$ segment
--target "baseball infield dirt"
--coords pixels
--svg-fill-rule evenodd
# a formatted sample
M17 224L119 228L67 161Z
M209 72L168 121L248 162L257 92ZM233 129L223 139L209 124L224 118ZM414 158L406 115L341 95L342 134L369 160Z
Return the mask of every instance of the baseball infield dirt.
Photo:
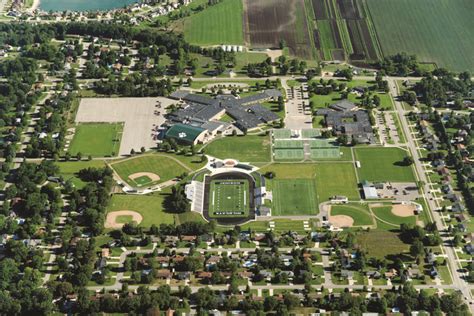
M352 227L354 222L354 221L351 217L344 215L334 215L336 216L331 216L329 217L329 221L333 226L341 228L346 227Z
M409 205L399 204L397 205L393 205L392 208L392 213L397 216L401 217L405 217L414 216L415 207L413 205Z
M122 211L117 211L109 212L106 217L105 226L105 228L122 228L124 225L124 223L117 223L115 219L119 216L131 216L133 221L135 221L138 225L143 219L142 215L137 212L128 210L120 210Z
M152 182L158 181L160 180L160 176L154 173L148 172L139 172L137 173L132 174L128 177L132 180L138 179L138 178L146 176L146 177L150 178Z

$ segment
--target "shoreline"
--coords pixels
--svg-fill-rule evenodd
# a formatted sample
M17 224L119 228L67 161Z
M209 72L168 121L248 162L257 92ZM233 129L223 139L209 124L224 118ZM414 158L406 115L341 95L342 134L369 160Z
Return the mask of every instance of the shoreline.
M40 5L40 0L33 0L33 3L31 7L27 9L28 11L32 12L38 9Z

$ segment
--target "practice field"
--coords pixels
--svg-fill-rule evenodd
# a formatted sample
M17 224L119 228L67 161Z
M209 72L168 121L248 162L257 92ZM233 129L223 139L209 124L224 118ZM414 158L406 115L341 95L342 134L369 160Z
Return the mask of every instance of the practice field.
M236 159L242 162L266 162L270 161L270 141L269 136L262 136L249 135L245 136L234 136L221 138L214 141L204 148L205 153L211 156L223 159L230 158Z
M366 206L356 205L332 205L330 212L330 217L337 216L341 215L351 217L353 220L353 226L367 226L374 225L375 223L369 211Z
M76 125L76 131L68 151L71 155L75 155L80 152L84 156L90 155L96 157L114 156L119 153L121 138L123 127L122 123L85 123Z
M319 204L316 195L316 184L314 180L306 179L285 179L281 180L272 180L273 202L272 215L276 216L289 215L314 215L318 214L318 206Z
M82 188L86 183L78 178L77 174L80 170L88 168L101 168L105 167L104 161L100 160L92 160L90 161L80 161L58 162L54 163L60 168L59 174L63 177L65 181L70 180L75 186L78 189Z
M415 182L415 178L413 173L412 166L406 166L402 165L403 158L409 154L407 152L399 148L384 148L380 147L376 148L367 148L355 148L354 151L356 160L360 161L361 168L357 168L360 181L366 180L376 182L385 182L389 181L394 182Z
M153 185L170 180L182 174L182 173L191 171L190 169L171 156L164 156L158 154L139 156L111 164L111 166L117 173L123 181L134 187L140 187Z
M227 180L217 180L211 181L210 187L209 208L209 217L244 217L248 216L250 203L249 184L248 180L244 179L229 179Z
M438 66L445 67L453 71L474 71L474 42L472 34L474 27L474 20L472 16L474 9L474 1L467 0L368 0L368 5L384 55L406 52L410 54L416 54L421 61L436 62Z
M356 176L353 164L351 163L319 163L317 166L316 175L318 198L320 202L328 201L332 197L336 195L340 195L348 197L349 200L359 200L360 198Z
M158 225L163 224L171 224L175 223L175 214L165 212L163 208L163 203L166 195L162 194L144 195L121 195L117 194L112 196L111 200L107 208L108 214L123 215L132 215L127 213L123 214L114 212L126 210L139 213L142 218L139 226L148 227L153 224ZM120 221L120 217L113 222Z
M185 20L184 31L185 39L192 44L207 45L215 45L222 44L239 45L243 44L244 39L243 34L243 7L242 0L225 0L221 2L211 6Z

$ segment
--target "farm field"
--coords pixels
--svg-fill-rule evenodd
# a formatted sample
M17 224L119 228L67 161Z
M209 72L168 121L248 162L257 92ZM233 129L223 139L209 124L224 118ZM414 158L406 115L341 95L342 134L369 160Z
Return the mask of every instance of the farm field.
M280 47L280 41L284 40L292 55L305 59L312 59L313 55L313 49L307 23L304 0L244 0L244 26L245 40L253 47L259 48Z
M353 226L365 226L374 225L374 221L366 206L356 205L351 205L347 204L345 205L332 205L331 208L330 215L333 216L339 215L343 215L351 217L354 221Z
M119 123L83 123L76 126L76 131L68 151L71 155L75 155L80 152L84 156L90 155L96 157L116 156L119 152L122 131L123 129L123 124Z
M134 211L139 213L143 216L143 220L140 224L141 226L148 227L154 224L159 226L161 224L173 224L175 221L175 214L167 213L163 210L163 203L165 198L165 194L155 194L153 195L113 195L107 208L107 212L126 210Z
M376 148L367 148L355 148L354 151L356 160L360 161L361 167L357 169L360 181L366 180L376 182L385 182L389 181L396 182L415 182L414 174L411 166L407 166L399 165L407 154L404 150L397 148L384 148L380 147Z
M211 142L204 148L204 152L208 155L223 159L230 158L236 159L243 162L265 162L270 161L270 141L269 136L249 135L245 136L225 137Z
M352 163L317 163L316 176L318 198L320 202L328 201L332 196L341 195L348 197L349 200L359 200L360 196L358 192L358 186L354 167Z
M375 32L366 8L365 2L361 1L347 0L312 0L307 2L308 11L313 13L309 15L315 27L313 31L314 42L321 59L326 60L349 60L363 62L376 60L382 55L377 41Z
M316 197L316 184L314 180L306 179L284 179L280 180L272 180L273 200L272 216L295 215L316 215L318 212L318 206L319 204Z
M470 0L419 0L415 1L409 0L367 0L370 11L384 55L394 54L400 52L406 52L410 54L416 54L419 60L438 63L436 65L455 71L474 71L474 41L471 36L474 28L474 20L471 15L474 10L474 2Z
M185 172L190 172L189 168L185 167L172 158L162 155L156 154L158 155L146 155L124 160L110 165L117 172L120 177L130 185L134 187L146 185L152 185L170 180L180 175ZM152 177L155 175L159 177L158 179ZM149 177L148 181L144 176ZM137 174L137 177L132 176Z
M203 11L195 14L184 21L184 31L185 39L192 44L207 45L229 44L232 45L242 45L244 41L243 32L243 7L242 0L225 0L220 3L210 6Z

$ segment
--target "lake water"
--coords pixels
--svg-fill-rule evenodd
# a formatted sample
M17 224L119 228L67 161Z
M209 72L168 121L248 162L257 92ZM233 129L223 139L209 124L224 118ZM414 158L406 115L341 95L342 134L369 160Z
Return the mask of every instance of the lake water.
M138 2L138 0L40 0L40 9L46 11L67 11L65 10L74 11L84 11L109 10L119 8Z

